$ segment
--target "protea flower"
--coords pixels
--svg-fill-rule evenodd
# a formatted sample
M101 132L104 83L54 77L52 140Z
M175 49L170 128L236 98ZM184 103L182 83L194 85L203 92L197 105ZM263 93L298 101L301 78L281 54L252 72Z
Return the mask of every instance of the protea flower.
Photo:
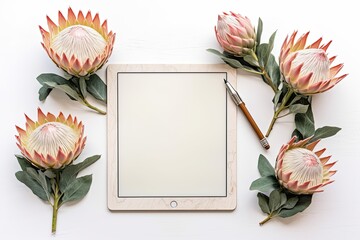
M18 142L17 145L26 159L40 169L60 169L73 162L79 155L82 151L85 145L86 139L83 135L84 131L84 126L82 122L78 122L76 116L74 119L70 114L66 119L62 112L56 117L50 113L44 114L39 107L38 112L38 120L35 122L25 115L26 119L26 131L17 126L16 127L19 134L16 138Z
M71 75L79 77L88 76L101 68L111 55L115 38L115 33L108 32L107 23L106 19L101 25L99 15L98 13L93 18L89 10L85 16L80 10L76 16L70 7L69 7L67 20L59 10L58 16L58 26L47 16L47 20L49 32L45 31L40 25L40 30L42 35L43 41L42 45L49 56L57 66Z
M254 48L256 44L256 36L254 27L252 25L250 20L246 17L230 12L230 14L224 12L223 15L219 15L218 18L217 27L215 27L215 31L217 39L219 43L226 52L242 57L249 54Z
M331 41L326 44L321 45L322 37L313 43L305 47L309 32L303 35L295 42L295 38L297 34L296 31L291 35L290 39L286 38L282 46L280 56L280 69L284 77L286 82L290 84L294 91L305 95L309 95L323 92L330 89L347 76L347 73L338 77L336 76L342 68L344 64L339 64L332 67L331 66L336 57L328 57L327 52L326 52L331 42Z
M294 136L288 143L282 146L276 160L275 173L281 185L290 191L297 194L312 194L316 192L323 192L322 187L333 182L330 177L336 173L336 171L330 171L330 169L335 163L328 163L330 156L325 157L321 157L325 150L324 149L314 152L313 150L320 140L310 143L309 142L310 138L295 143L296 137Z

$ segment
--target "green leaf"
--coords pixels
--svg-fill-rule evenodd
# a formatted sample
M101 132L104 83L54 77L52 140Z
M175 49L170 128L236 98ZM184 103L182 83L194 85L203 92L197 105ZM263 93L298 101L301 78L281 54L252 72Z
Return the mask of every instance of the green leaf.
M338 133L341 129L342 128L329 126L325 126L321 128L319 128L315 131L314 135L311 139L310 142L313 142L319 139L327 138L333 136Z
M274 107L274 111L275 111L280 99L281 95L282 95L282 91L277 91L273 99Z
M287 201L287 196L284 192L280 192L280 206L286 205L285 204Z
M315 131L314 120L311 105L309 105L309 106L306 113L305 114L299 113L295 115L295 121L296 129L301 133L304 138L310 137L310 136L314 135Z
M245 55L247 56L243 57L244 61L245 61L251 65L257 67L259 67L258 61L255 59L254 58L252 55Z
M27 168L26 171L33 179L34 180L41 186L46 194L47 200L48 201L50 201L50 192L48 187L48 183L45 174L40 170L36 170L33 168Z
M61 193L62 192L66 191L65 190L71 183L76 177L79 172L96 162L101 156L102 155L95 155L85 159L83 162L76 164L66 166L64 170L62 172L60 177L60 181L59 185Z
M17 179L28 187L29 187L32 192L41 199L45 201L48 201L48 194L38 182L32 178L28 172L23 171L19 171L15 173L15 175Z
M273 190L270 194L269 198L269 202L270 212L274 212L274 211L278 210L281 205L281 198L280 191L276 189L277 190Z
M271 176L275 176L275 172L273 167L272 166L266 158L266 157L261 154L260 153L258 160L258 169L261 176L262 177Z
M214 49L207 49L207 51L217 55L226 63L232 67L235 68L244 68L244 67L239 61L225 56L225 55L218 51Z
M253 181L250 187L250 190L257 190L261 192L266 192L274 190L279 188L279 184L277 178L276 180L275 176L265 176L267 177L262 177Z
M42 101L46 100L46 99L52 90L52 88L49 88L45 86L43 86L39 89L38 94L39 92L39 100Z
M41 85L46 85L44 86L48 85L44 83L48 82L57 83L59 85L68 84L69 80L66 79L58 75L51 73L43 73L45 74L41 74L36 78Z
M281 83L280 76L281 76L280 73L279 65L277 63L273 54L270 54L266 67L266 70L272 81L278 89Z
M83 97L86 98L87 96L87 90L86 81L84 77L80 77L82 78L79 78L79 83L80 91Z
M258 199L258 203L261 209L264 213L270 214L269 200L269 196L268 198L265 194L259 192L257 195Z
M83 103L83 101L77 92L77 91L72 88L68 85L58 85L57 83L49 82L44 82L45 85L58 89L64 92L71 98Z
M300 199L296 196L294 197L289 198L286 202L282 207L282 209L291 209L296 205L299 200Z
M309 105L298 104L294 104L289 106L289 111L292 113L306 113L308 109Z
M26 158L20 155L15 155L15 156L17 159L22 170L25 171L26 171L27 168L32 168L36 169Z
M263 29L263 23L260 17L258 20L258 24L256 34L256 42L257 46L259 45L261 41L261 37Z
M299 195L298 197L299 199L294 207L290 209L282 209L278 214L278 216L285 218L290 217L298 213L303 211L311 204L312 196L313 195Z
M295 95L295 96L292 100L289 105L292 105L296 103L301 99L304 97L301 95ZM308 104L302 104L305 105L310 105Z
M269 44L265 43L263 43L259 45L256 50L257 55L259 64L261 67L265 67L265 62L267 62L266 55L267 50L269 46Z
M87 80L87 91L95 98L106 103L107 101L107 87L106 85L101 79L98 75L94 74L90 76L89 80Z
M82 199L88 192L90 188L92 181L92 175L87 175L82 177L78 178L71 182L69 186L67 187L63 193L62 202L62 204L70 201L74 201Z
M299 141L304 139L304 138L300 132L296 129L295 129L292 134L292 137L295 136L298 138L295 140Z
M264 54L263 59L264 63L263 63L264 65L263 66L267 67L268 63L271 53L272 49L273 51L274 42L276 34L276 30L271 36L269 39L268 47L267 48L265 53Z

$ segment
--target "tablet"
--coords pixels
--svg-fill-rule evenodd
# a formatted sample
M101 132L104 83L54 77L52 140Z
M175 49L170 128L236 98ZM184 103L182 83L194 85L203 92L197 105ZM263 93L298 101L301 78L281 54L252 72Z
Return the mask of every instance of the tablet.
M234 210L236 205L236 107L225 89L224 78L236 87L236 70L224 64L194 65L146 65L138 64L130 65L110 64L107 69L108 103L108 124L107 128L108 140L108 209L114 210Z

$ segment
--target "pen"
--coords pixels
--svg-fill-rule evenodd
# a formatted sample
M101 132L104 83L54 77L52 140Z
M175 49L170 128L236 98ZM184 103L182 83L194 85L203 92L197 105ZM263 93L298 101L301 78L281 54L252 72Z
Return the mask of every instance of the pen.
M261 145L266 149L268 149L271 147L270 146L265 136L264 136L252 117L238 93L230 83L225 79L224 80L226 87L226 88L234 102L242 111L245 115L247 119L250 123L257 135L260 140Z

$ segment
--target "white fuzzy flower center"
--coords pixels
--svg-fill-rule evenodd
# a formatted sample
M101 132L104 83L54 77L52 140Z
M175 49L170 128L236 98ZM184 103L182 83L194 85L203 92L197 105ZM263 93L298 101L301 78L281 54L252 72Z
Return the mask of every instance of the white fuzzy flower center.
M290 181L298 181L298 185L302 184L306 182L310 181L309 187L311 187L322 183L323 177L323 167L317 155L313 152L307 149L303 148L296 148L287 151L284 155L283 160L282 168L284 173L288 173L291 172Z
M321 49L303 49L305 50L300 50L293 53L288 56L289 59L293 54L297 54L296 58L292 61L292 68L296 67L303 63L303 67L301 69L300 75L302 76L306 75L311 72L313 73L312 77L310 80L310 84L313 84L319 82L328 80L330 77L330 61L325 51Z
M102 35L92 28L82 25L74 25L64 29L52 39L51 48L57 53L61 56L64 54L70 59L74 55L80 62L82 65L89 58L91 62L98 56L103 53L107 44L105 40Z
M62 123L56 122L49 122L40 126L34 130L31 134L28 139L27 145L27 149L32 155L34 151L43 154L45 158L48 154L56 158L59 148L66 154L73 150L79 136L73 129L66 125Z

